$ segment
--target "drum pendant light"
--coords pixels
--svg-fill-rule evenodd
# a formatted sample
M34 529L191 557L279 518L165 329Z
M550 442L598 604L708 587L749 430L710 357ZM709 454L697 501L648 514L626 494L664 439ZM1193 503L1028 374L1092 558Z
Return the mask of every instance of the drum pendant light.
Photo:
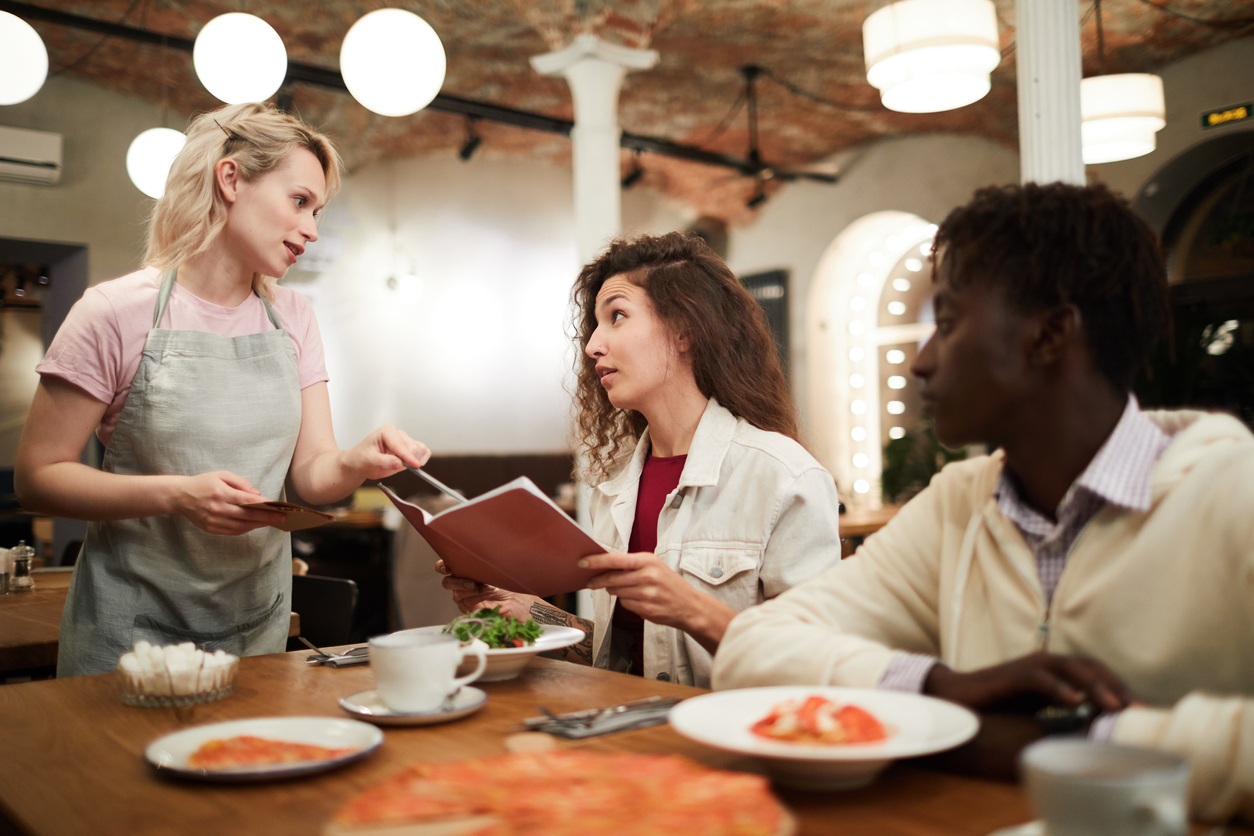
M144 130L132 142L127 152L126 161L127 172L135 186L150 197L158 199L163 195L170 168L175 158L186 142L186 136L177 130L161 127Z
M281 38L269 24L254 15L242 13L227 13L214 18L202 28L196 39L193 51L193 62L197 76L212 95L229 104L264 101L274 94L282 84L287 72L287 55Z
M46 79L49 64L47 50L36 30L18 16L5 12L0 12L0 105L13 105L27 100L38 92Z
M880 90L883 106L895 111L916 113L944 111L971 104L987 94L991 85L989 74L1001 61L996 12L993 0L898 0L873 12L863 24L864 51L868 81Z
M340 53L340 68L346 86L357 101L372 112L387 116L404 116L422 109L440 92L446 71L446 55L439 37L429 24L417 15L402 9L389 8L376 10L360 18L346 34Z
M1090 165L1129 159L1145 155L1156 149L1155 133L1165 126L1165 106L1162 79L1157 75L1142 73L1127 73L1091 77L1081 80L1081 126L1083 162Z

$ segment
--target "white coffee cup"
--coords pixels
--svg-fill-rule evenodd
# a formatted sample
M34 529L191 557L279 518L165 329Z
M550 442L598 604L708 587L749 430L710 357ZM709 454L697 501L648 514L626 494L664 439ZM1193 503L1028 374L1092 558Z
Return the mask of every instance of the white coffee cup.
M1101 743L1079 738L1044 739L1026 748L1020 759L1030 800L1048 836L1186 836L1188 825L1188 790L1190 770L1187 760L1167 752Z
M427 634L404 631L370 639L370 665L374 672L381 700L393 711L403 713L435 712L460 687L476 680L486 668L486 654L481 646L462 646L455 636L443 634ZM475 655L478 659L477 668L470 674L459 678L453 675L465 655Z

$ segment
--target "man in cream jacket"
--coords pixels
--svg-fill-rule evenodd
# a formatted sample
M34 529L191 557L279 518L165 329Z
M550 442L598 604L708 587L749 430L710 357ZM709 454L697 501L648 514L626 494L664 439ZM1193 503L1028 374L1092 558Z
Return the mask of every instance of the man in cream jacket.
M1254 820L1254 435L1233 417L1192 412L1142 412L1128 390L1168 320L1166 278L1153 235L1122 201L1101 187L1028 185L983 190L943 222L936 239L936 331L912 366L940 440L951 445L983 443L996 452L948 466L880 532L842 564L733 620L714 661L713 684L717 689L776 684L827 684L913 690L960 702L986 714L982 742L1015 751L1042 732L1028 719L1039 705L1094 705L1101 713L1087 733L1121 743L1162 748L1188 756L1193 768L1191 809L1200 818L1223 820L1239 812Z

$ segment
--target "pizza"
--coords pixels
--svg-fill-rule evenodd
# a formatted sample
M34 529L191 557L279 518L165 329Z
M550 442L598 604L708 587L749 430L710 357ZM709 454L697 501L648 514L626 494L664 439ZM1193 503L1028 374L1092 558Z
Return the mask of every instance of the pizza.
M754 724L750 729L755 735L772 740L807 745L857 744L877 742L887 738L889 733L876 717L855 705L839 705L820 696L811 696L803 700L788 700L773 707L768 715Z
M792 818L772 794L764 777L712 769L675 755L601 754L569 750L519 753L466 761L416 764L351 799L326 830L327 836L358 834L436 834L458 836L597 836L604 833L629 836L789 836L796 831Z
M206 741L188 757L187 767L209 771L220 771L248 767L328 760L352 754L358 750L354 747L336 748L264 738L248 735Z

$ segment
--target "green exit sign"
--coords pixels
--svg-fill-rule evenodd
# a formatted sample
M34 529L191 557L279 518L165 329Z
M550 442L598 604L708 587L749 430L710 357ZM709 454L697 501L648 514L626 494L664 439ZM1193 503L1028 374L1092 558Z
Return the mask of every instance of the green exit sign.
M1245 103L1202 113L1201 120L1203 129L1213 128L1232 123L1249 120L1254 112L1254 103Z

